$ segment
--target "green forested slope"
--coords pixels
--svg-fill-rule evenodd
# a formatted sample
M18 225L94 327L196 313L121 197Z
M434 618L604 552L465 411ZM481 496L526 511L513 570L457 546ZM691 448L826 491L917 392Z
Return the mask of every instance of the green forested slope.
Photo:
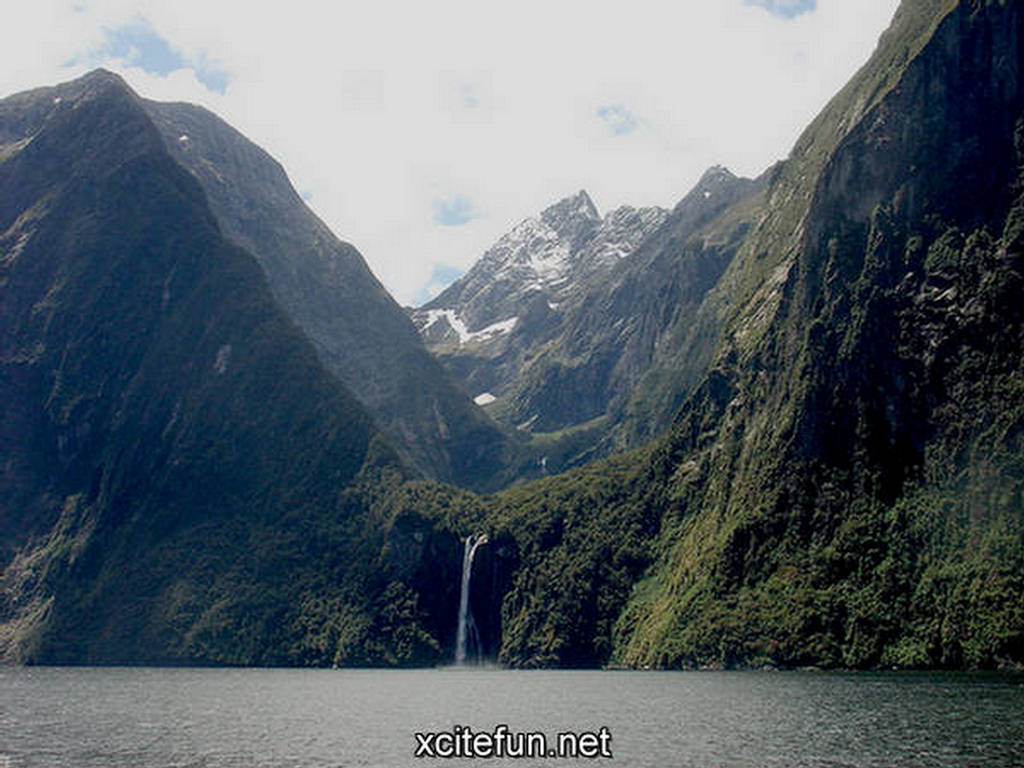
M79 107L104 130L47 112L51 99L0 108L19 111L0 140L0 239L3 250L3 388L9 407L2 412L4 569L1 637L7 657L30 661L310 664L425 664L452 658L463 535L483 530L491 541L479 550L471 601L487 652L510 665L676 667L702 665L990 667L1024 665L1024 89L1024 3L906 0L870 61L809 128L741 217L754 223L696 314L697 327L714 348L699 375L689 364L659 368L656 407L630 406L637 433L658 431L642 421L686 393L667 432L641 449L486 497L443 485L409 481L359 405L318 365L312 348L275 307L251 257L223 240L197 184L172 160L128 92L97 86Z
M494 519L515 528L532 560L505 601L505 659L512 663L608 663L645 666L716 664L978 666L1020 663L1024 649L1024 509L1021 502L1021 306L1022 74L1021 3L905 3L874 57L805 134L768 189L768 208L717 288L722 335L710 372L680 410L675 428L656 448L619 461L637 463L617 480L609 464L498 498ZM527 523L522 509L546 509L542 522Z
M409 318L374 276L355 247L338 239L309 209L292 186L283 168L269 155L209 111L193 105L142 100L141 105L162 136L169 155L196 178L224 235L254 255L278 304L312 342L324 366L354 394L408 466L426 477L484 489L498 487L505 479L502 472L515 447L424 347Z
M359 402L321 368L311 346L273 302L255 260L222 237L198 183L171 159L136 98L118 79L99 71L75 83L2 101L5 159L0 164L0 229L2 233L2 441L4 493L0 499L3 551L0 651L6 659L41 662L331 663L340 633L355 632L382 584L364 578L374 557L362 550L382 537L362 495L363 479L400 471Z

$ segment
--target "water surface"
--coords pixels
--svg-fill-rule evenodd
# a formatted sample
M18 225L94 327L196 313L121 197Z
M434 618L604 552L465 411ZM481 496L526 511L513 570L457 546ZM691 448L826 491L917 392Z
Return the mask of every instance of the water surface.
M994 675L735 672L582 672L457 669L399 671L105 668L0 668L0 768L122 766L158 768L231 766L265 767L481 765L596 765L649 767L860 766L1024 766L1024 678ZM417 732L450 731L457 725L491 733L500 722L514 731L542 731L552 740L561 731L595 731L605 725L612 734L612 759L466 760L413 759Z

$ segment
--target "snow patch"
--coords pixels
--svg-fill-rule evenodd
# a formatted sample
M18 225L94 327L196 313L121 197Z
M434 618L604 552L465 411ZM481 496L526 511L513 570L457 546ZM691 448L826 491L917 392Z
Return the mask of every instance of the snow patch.
M493 324L485 328L470 334L471 340L485 340L511 332L516 326L518 322L518 317L513 317Z
M497 399L494 395L489 392L484 392L474 397L474 402L478 405L483 406L487 405L496 401Z
M427 310L427 321L421 330L422 334L442 318L446 320L459 339L459 344L465 344L472 341L481 341L488 340L509 332L513 330L518 322L518 317L513 317L493 324L477 331L469 331L465 324L454 309Z
M58 105L62 102L62 98L58 96L53 99L53 105L57 106Z
M469 337L469 333L464 324L453 309L443 309L435 310L427 310L427 321L420 332L425 332L437 322L441 319L444 318L452 329L458 335L460 343L464 343Z

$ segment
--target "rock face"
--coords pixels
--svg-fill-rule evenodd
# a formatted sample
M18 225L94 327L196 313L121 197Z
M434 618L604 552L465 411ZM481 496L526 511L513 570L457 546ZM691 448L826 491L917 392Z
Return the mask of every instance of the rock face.
M421 334L435 347L485 343L496 337L509 337L527 308L544 299L552 312L578 294L582 288L619 261L632 253L641 240L664 221L667 212L659 208L635 209L623 206L602 219L585 191L544 209L538 217L525 220L499 240L468 273L413 315Z
M406 462L427 477L484 489L498 482L506 443L504 435L426 351L406 315L374 277L357 249L337 238L300 199L280 165L258 147L207 110L188 104L143 101L142 106L162 136L168 153L199 181L224 234L256 257L279 304L312 341L322 361L363 403Z
M545 484L542 495L511 491L499 518L519 528L524 572L505 601L509 618L503 657L512 664L604 662L643 667L754 664L866 667L1019 667L1024 660L1024 517L1021 500L1024 489L1024 342L1024 3L904 1L873 57L804 132L788 160L770 172L736 251L691 318L711 342L668 436L621 462L610 461ZM677 390L689 369L665 367ZM547 525L528 516L543 503Z
M274 301L258 263L243 248L225 238L199 184L172 156L141 103L119 78L100 71L70 83L0 100L0 377L2 472L0 476L0 558L4 564L0 605L0 658L37 662L97 662L279 663L311 652L329 664L329 649L314 650L302 600L331 603L360 615L364 598L357 587L356 552L374 530L362 522L367 508L351 495L362 473L402 471L365 409L345 386L322 367L312 346Z
M601 219L585 191L561 201L504 235L466 275L412 315L427 345L488 411L508 426L530 434L566 430L588 435L582 453L571 436L548 468L553 469L648 439L662 428L709 358L708 334L692 335L695 312L725 269L749 225L748 216L735 205L756 196L766 183L737 178L723 167L708 169L693 190L672 209L620 207ZM688 346L688 379L674 378L668 387L658 371L679 362L679 349ZM647 386L632 415L626 413L633 394L646 380ZM729 208L735 216L721 216Z
M666 219L666 210L621 207L602 219L586 192L582 191L545 209L538 217L527 219L501 238L467 274L423 307L410 313L428 347L443 360L480 403L491 403L515 389L526 361L536 353L536 349L557 334L566 314L591 284L632 253L642 240Z
M277 304L258 260L235 242L143 103L105 73L0 101L0 536L0 657L38 662L154 662L244 664L430 664L451 657L461 542L468 532L488 534L469 598L488 652L507 665L678 667L709 665L992 668L1024 666L1024 129L1024 2L906 0L870 60L809 126L787 160L752 182L715 168L623 258L595 245L607 224L582 195L553 207L495 254L488 279L457 286L468 334L519 317L511 329L454 346L449 360L498 378L503 354L522 381L488 406L547 429L584 424L566 462L668 430L632 451L486 497L439 483L411 482L367 413ZM474 345L501 350L485 366L469 354ZM475 304L505 274L505 293ZM530 327L547 340L531 348Z

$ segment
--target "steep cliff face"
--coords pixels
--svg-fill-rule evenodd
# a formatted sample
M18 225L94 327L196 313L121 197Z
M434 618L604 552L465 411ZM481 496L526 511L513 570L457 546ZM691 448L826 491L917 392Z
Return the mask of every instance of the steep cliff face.
M77 81L0 100L0 398L2 589L0 593L0 658L33 662L330 663L343 633L341 616L358 625L381 586L365 576L383 529L369 520L359 483L366 476L402 471L357 399L321 366L312 347L276 305L255 259L224 238L197 182L173 160L136 96L117 77L99 71Z
M727 322L730 333L714 365L721 392L708 387L685 406L675 445L688 456L674 485L681 501L673 553L655 568L654 584L622 618L622 661L673 664L710 656L722 661L757 658L853 665L995 663L996 658L1019 658L1022 621L1020 606L1000 601L1020 587L1022 558L1020 443L1021 255L1014 231L1022 161L1014 136L1022 114L1021 4L907 4L843 103L850 110L812 185L791 193L809 200L792 247L773 259L772 280ZM912 55L875 99L893 47ZM694 435L695 423L715 413L713 435ZM754 237L754 246L786 235L777 226ZM797 152L823 143L813 134L801 140ZM916 28L928 30L921 45L907 35Z
M486 489L499 481L507 447L505 436L426 350L409 319L371 273L358 250L340 240L304 205L278 162L212 113L192 105L143 101L144 109L161 133L169 155L197 178L225 235L255 256L277 301L313 343L323 364L357 396L408 464L430 478Z
M641 440L674 411L669 433L630 453L485 497L444 485L408 481L362 406L318 361L316 352L278 308L255 259L226 237L203 192L134 95L106 74L0 101L0 386L6 407L0 414L0 522L6 549L0 608L0 653L28 661L296 664L426 664L450 657L461 536L488 532L472 597L490 652L516 666L823 665L857 667L987 667L1024 665L1024 117L1024 4L907 0L870 61L806 130L789 159L752 183L715 171L666 220L576 299L582 309L559 324L548 362L585 371L594 384L545 418L580 419L620 401L621 420L587 434L587 443ZM579 200L573 237L590 243L600 224ZM619 396L612 381L633 382Z
M489 410L511 427L522 425L525 431L534 427L519 418L529 405L509 411L505 404L514 401L526 379L531 377L530 364L548 345L557 344L567 317L577 313L587 291L601 283L620 261L627 260L645 238L661 226L669 213L661 209L622 207L602 218L587 194L582 191L545 209L539 216L525 220L490 248L470 271L433 300L411 314L426 343L481 404L499 404ZM561 404L539 398L538 405L555 412ZM564 413L562 423L574 423L574 416Z
M767 177L754 181L735 177L725 168L710 169L673 210L620 208L601 219L584 192L558 203L503 237L464 278L412 315L429 347L499 421L533 437L532 449L550 471L643 443L663 430L715 351L716 323L695 324L697 311L732 259L748 230Z
M754 224L697 313L719 337L705 373L683 403L670 437L631 459L638 466L610 488L573 474L548 491L550 520L564 526L539 540L521 523L530 502L511 492L495 519L520 531L530 576L517 582L506 605L523 606L586 573L595 577L575 602L590 605L585 623L604 638L585 639L564 604L540 616L516 610L503 654L511 663L580 663L580 658L630 665L757 664L867 666L993 666L1024 661L1024 612L1018 599L1024 584L1022 345L1022 197L1022 7L1020 3L905 2L874 56L808 129L785 164L773 170ZM614 537L593 529L613 525Z
M554 380L538 377L548 390L557 388L557 382L581 376L582 387L565 382L569 393L562 396L580 404L579 420L607 414L608 430L598 454L637 446L664 432L685 396L701 377L714 351L718 331L714 323L699 323L700 311L751 228L768 175L755 180L737 178L724 167L712 167L675 207L664 223L640 244L635 253L589 290L576 311L565 323L562 347L553 354L545 351L536 366L553 372Z

